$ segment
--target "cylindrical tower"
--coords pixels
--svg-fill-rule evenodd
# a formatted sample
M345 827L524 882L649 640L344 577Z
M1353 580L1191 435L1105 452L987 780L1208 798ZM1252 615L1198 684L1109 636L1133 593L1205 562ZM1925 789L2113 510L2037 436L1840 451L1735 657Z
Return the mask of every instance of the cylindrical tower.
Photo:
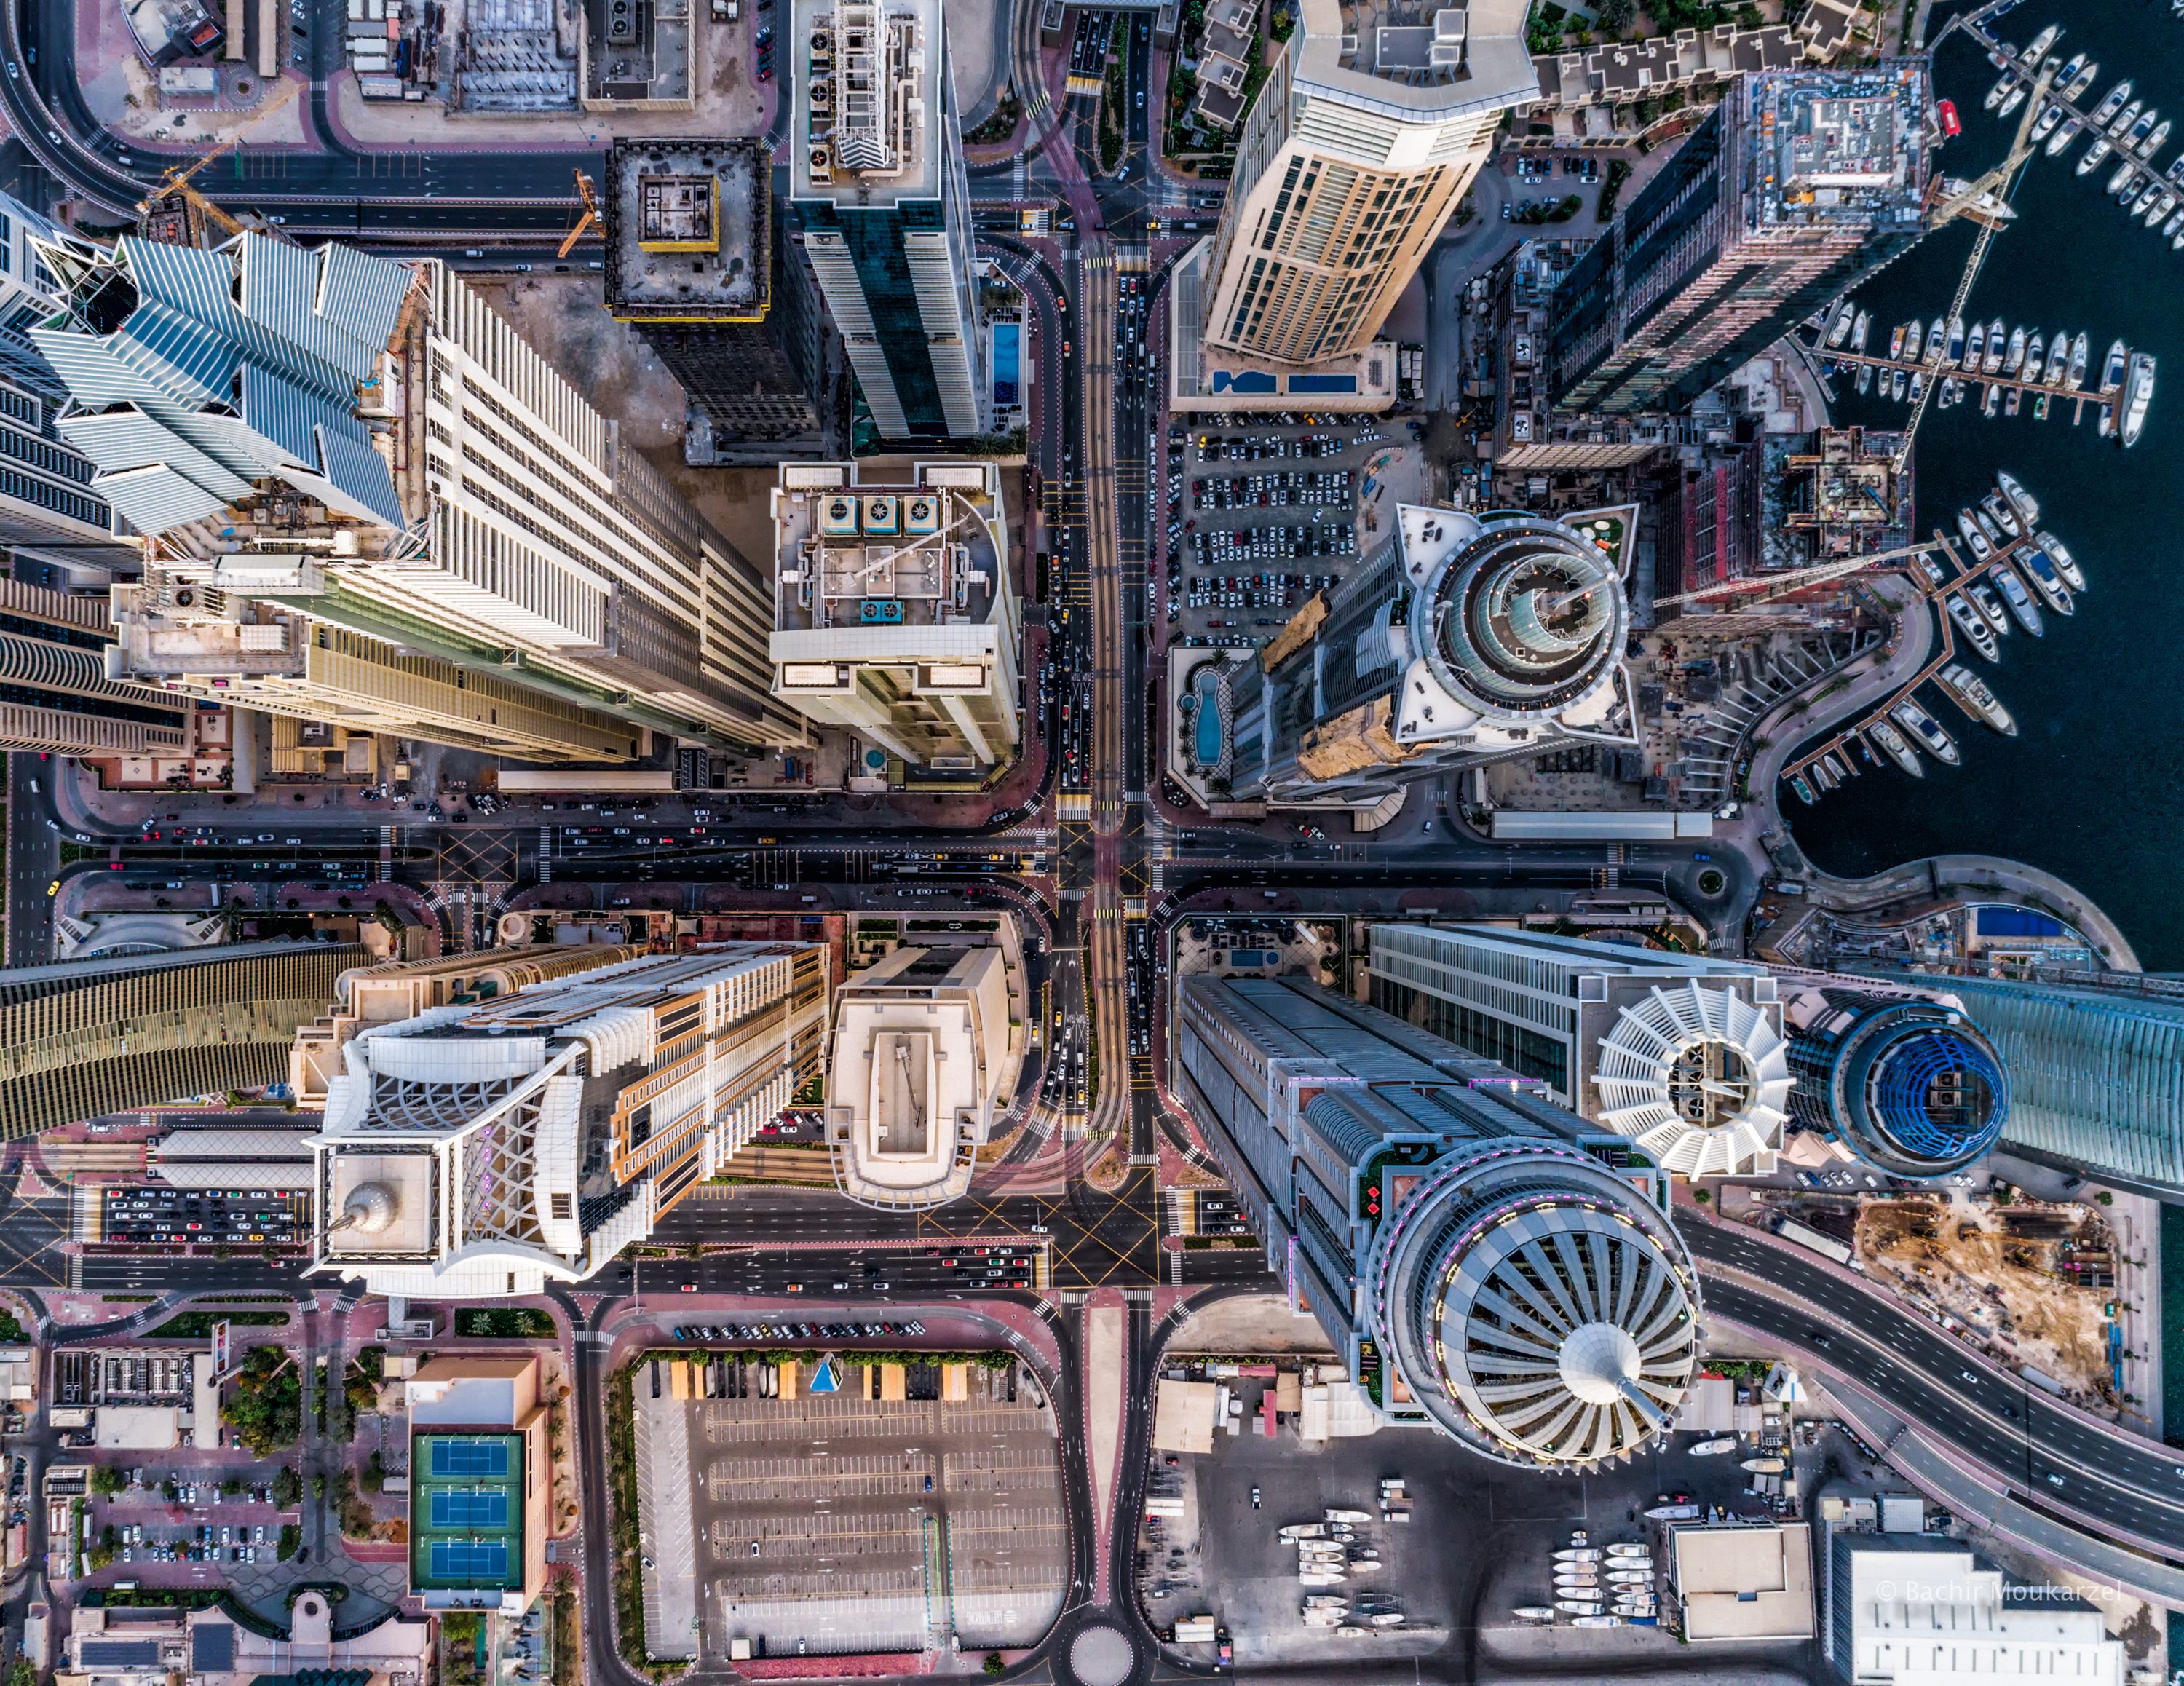
M1864 1160L1892 1175L1926 1179L1954 1172L1989 1151L2001 1132L2009 1106L2004 1061L1983 1033L1960 1012L1924 999L1830 988L1822 992L1830 1012L1810 1015L1791 1036L1789 1058L1797 1084L1791 1095L1793 1117L1819 1128L1839 1130Z
M1585 1469L1630 1455L1673 1425L1698 1362L1700 1295L1696 1271L1674 1227L1629 1183L1580 1149L1548 1138L1508 1138L1463 1149L1431 1167L1382 1226L1367 1266L1373 1323L1385 1362L1441 1427L1486 1456L1527 1468Z

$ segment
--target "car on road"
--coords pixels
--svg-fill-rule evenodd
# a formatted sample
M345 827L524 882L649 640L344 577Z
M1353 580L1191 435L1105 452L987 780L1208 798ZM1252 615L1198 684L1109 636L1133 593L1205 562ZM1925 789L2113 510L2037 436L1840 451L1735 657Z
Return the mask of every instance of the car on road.
M686 1283L679 1286L679 1291L687 1294L693 1294L698 1291L698 1285L694 1283Z

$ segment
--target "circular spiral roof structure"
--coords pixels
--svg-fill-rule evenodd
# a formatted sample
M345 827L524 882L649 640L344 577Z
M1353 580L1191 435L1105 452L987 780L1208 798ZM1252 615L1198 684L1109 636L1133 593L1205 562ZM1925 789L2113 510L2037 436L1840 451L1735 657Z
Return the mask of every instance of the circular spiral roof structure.
M1690 1177L1745 1173L1763 1164L1780 1146L1791 1084L1786 1041L1767 1013L1730 991L1691 982L1672 988L1654 988L1642 1001L1624 1006L1611 1030L1600 1041L1595 1076L1602 1124L1639 1143L1663 1168Z
M1492 712L1520 717L1547 715L1567 707L1604 682L1621 654L1628 627L1628 601L1612 560L1599 547L1563 523L1539 517L1513 516L1493 520L1450 553L1422 582L1409 618L1418 650L1444 688Z
M1457 1155L1435 1168L1384 1227L1369 1269L1384 1349L1412 1394L1446 1430L1486 1455L1524 1466L1580 1469L1630 1456L1671 1425L1696 1373L1699 1338L1697 1283L1687 1254L1669 1221L1608 1169L1575 1148L1546 1139L1501 1142Z
M1832 1084L1835 1110L1869 1162L1901 1176L1927 1177L1949 1174L1986 1153L1998 1138L2008 1109L2008 1087L2002 1058L1975 1026L1927 1004L1916 1002L1877 1015L1847 1038L1837 1052Z

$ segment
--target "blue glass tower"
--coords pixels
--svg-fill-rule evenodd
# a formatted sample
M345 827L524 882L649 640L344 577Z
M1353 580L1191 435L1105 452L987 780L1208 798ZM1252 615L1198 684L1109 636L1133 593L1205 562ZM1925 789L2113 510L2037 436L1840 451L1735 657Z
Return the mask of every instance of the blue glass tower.
M1790 1040L1789 1063L1796 1082L1790 1098L1792 1117L1819 1128L1840 1130L1862 1159L1892 1175L1927 1179L1958 1171L1993 1148L2009 1111L2009 1088L2003 1060L1978 1027L1947 1004L1914 997L1827 986L1818 992L1824 1006L1796 1028Z

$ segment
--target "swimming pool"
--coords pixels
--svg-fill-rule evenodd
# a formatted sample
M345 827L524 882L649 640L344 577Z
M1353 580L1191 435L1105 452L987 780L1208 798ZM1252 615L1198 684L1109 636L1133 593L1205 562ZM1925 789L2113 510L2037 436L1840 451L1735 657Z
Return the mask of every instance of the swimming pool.
M1223 726L1218 703L1219 677L1217 665L1210 663L1194 676L1191 687L1197 698L1195 727L1195 757L1201 769L1212 769L1220 762L1223 746Z

